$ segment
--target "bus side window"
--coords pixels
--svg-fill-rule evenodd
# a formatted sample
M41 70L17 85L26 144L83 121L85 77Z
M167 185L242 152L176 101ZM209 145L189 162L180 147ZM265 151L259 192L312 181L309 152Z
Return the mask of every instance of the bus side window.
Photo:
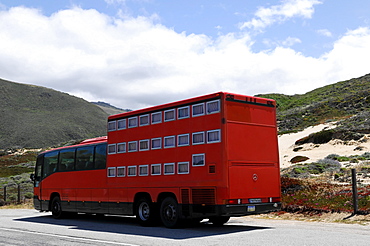
M94 169L93 154L94 150L94 146L85 146L87 147L83 147L77 148L76 157L76 170L89 170Z
M107 144L100 144L95 147L95 169L105 169L106 167L106 160L107 148Z
M60 150L60 154L59 169L57 170L62 171L70 171L74 170L75 158L75 149L73 148L71 149L66 149Z
M44 164L43 169L42 178L44 178L55 172L56 172L57 168L58 158L59 151L55 151L47 153L44 156Z

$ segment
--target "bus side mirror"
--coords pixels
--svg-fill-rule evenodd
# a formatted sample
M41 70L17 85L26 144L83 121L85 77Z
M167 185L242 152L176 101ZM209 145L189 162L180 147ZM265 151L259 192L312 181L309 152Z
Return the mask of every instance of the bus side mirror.
M35 175L33 173L30 175L30 179L33 181L35 181Z

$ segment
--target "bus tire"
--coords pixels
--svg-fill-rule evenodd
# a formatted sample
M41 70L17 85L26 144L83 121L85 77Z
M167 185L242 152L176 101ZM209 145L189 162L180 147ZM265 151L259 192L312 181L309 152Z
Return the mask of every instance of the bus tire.
M53 218L58 219L59 219L63 218L65 213L62 210L61 201L59 197L60 196L55 196L52 200L51 206L51 210Z
M178 204L176 200L172 197L166 197L162 202L160 206L160 218L164 226L168 228L176 228L179 224L180 220L179 219L179 213Z
M213 225L217 226L221 226L228 222L230 218L230 216L216 216L214 217L210 217L209 220Z
M153 203L146 198L143 197L138 200L136 208L136 217L140 225L145 226L150 226L154 224L155 217L155 213Z

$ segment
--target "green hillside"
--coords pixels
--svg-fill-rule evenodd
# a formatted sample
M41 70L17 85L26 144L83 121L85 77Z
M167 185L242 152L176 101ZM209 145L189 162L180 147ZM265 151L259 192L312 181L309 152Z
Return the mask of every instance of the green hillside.
M106 126L107 114L100 108L82 99L47 88L11 82L0 79L0 148L4 148L25 147L30 148L49 147L54 146L72 139L82 139L106 135Z
M118 114L126 112L130 111L132 111L128 109L124 109L118 108L108 103L103 102L99 101L97 102L90 102L93 104L97 106L107 113L107 114L112 115Z
M339 126L337 131L350 131L364 133L370 133L370 122L367 120L370 113L370 74L362 77L340 82L316 89L305 94L291 96L280 94L263 94L257 96L275 99L277 102L279 132L281 133L300 130L306 127L316 125L327 121L340 120Z
M79 98L47 88L11 82L0 79L0 149L17 147L26 148L51 147L72 140L101 136L106 134L106 121L108 114L116 113L121 110L113 107L108 107L100 102L95 105ZM338 129L329 133L330 137L334 135L342 139L344 134L349 139L358 138L365 133L370 133L370 85L370 74L362 77L340 82L319 88L302 95L264 94L257 96L275 99L277 103L279 132L284 133L299 130L328 121L339 120Z

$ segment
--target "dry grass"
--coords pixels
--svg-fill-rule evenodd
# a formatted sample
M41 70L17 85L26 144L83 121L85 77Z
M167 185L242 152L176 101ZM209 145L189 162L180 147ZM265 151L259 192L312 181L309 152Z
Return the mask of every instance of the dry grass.
M0 206L0 209L34 209L33 202L32 200L27 200L23 203L17 204L18 203L13 203L7 204L3 206Z

